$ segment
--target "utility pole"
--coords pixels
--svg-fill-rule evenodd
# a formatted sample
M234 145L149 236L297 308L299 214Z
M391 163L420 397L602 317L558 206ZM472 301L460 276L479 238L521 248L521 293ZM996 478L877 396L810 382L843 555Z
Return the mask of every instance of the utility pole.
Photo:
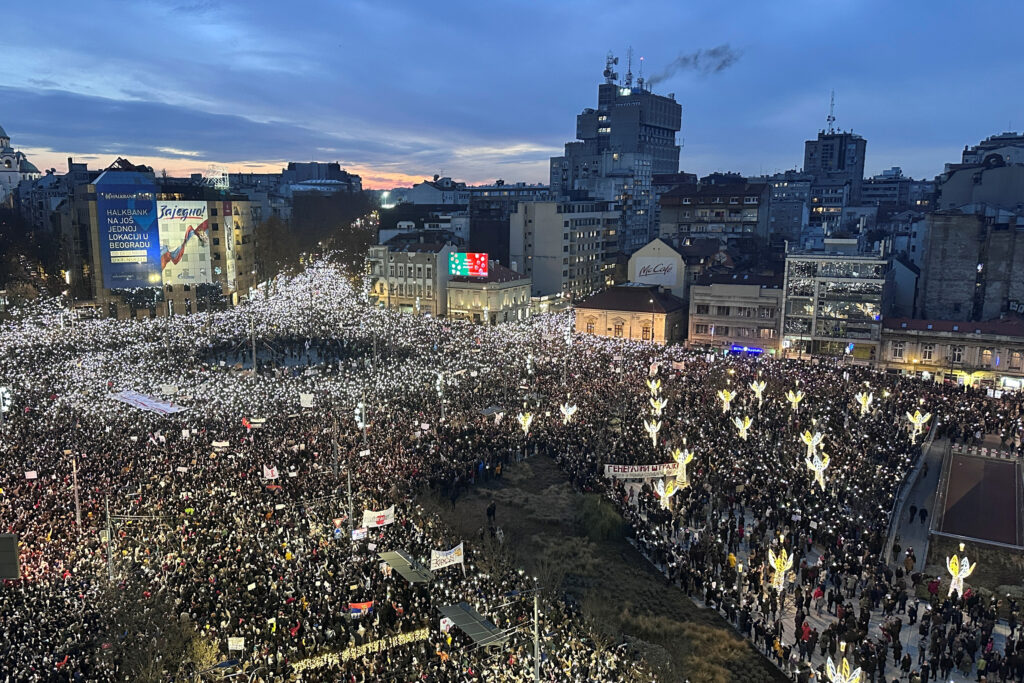
M113 576L112 543L112 531L109 507L109 496L105 496L106 518L107 548L108 581L113 584Z
M79 535L81 534L82 522L81 515L79 491L77 479L77 456L73 454L73 484L75 500L76 516L76 524Z
M534 668L534 679L535 683L540 683L540 653L539 630L539 592L535 592L534 595Z

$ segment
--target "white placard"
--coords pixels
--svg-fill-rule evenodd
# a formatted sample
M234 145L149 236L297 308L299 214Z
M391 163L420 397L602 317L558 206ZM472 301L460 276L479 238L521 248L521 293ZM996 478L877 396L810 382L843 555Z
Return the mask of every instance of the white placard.
M37 479L38 476L37 471L32 470L34 471L26 471L25 474L25 478L31 480Z
M229 651L243 651L245 648L245 641L244 637L228 637L228 647Z
M312 408L314 405L314 395L306 393L299 393L300 403L301 408Z

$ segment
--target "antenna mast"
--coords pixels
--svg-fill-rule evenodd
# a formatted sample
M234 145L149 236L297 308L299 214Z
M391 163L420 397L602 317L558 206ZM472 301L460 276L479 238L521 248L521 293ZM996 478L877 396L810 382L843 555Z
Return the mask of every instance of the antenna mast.
M632 79L633 75L631 70L631 66L633 54L633 50L630 46L627 51L627 70L624 84L626 88L631 88L632 84Z
M644 88L644 81L643 72L644 58L642 55L640 58L639 71L639 75L637 81L638 89L643 90Z
M607 84L613 84L618 78L618 74L615 72L613 67L618 64L618 58L614 57L613 53L609 51L606 58L606 67L603 73L603 75Z
M832 90L831 93L829 114L827 118L827 128L829 133L831 134L835 132L834 125L836 119L834 115L835 95L834 90Z

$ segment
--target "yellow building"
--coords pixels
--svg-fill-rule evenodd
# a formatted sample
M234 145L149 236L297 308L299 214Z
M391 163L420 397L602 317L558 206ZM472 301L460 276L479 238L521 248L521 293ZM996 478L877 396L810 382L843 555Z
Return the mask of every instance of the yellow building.
M581 301L576 304L576 332L601 336L665 343L684 339L686 331L684 323L685 302L655 286L630 284L611 287Z
M488 324L494 324L511 321L525 320L530 315L531 303L530 289L531 281L529 277L508 269L494 261L490 261L488 267L488 275L483 277L451 276L447 284L447 305L448 317L456 319L465 319Z

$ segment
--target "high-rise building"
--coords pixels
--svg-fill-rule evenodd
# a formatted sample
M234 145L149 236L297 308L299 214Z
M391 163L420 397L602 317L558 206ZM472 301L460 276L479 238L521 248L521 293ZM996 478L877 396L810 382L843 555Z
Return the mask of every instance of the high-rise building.
M673 174L678 172L680 147L676 143L675 134L681 129L681 107L672 96L659 96L645 88L642 77L634 85L631 72L621 82L613 68L616 61L610 55L604 72L605 82L599 85L597 109L587 108L577 116L576 141L566 143L564 155L551 158L550 177L551 194L555 197L568 197L581 190L592 197L615 202L622 219L622 250L629 254L647 243L657 232L656 211L652 180L654 174Z
M866 148L866 139L851 132L827 131L821 130L815 140L805 141L804 165L803 171L814 176L817 180L846 181L850 183L850 197L853 203L858 203L860 199L861 184L863 180Z

